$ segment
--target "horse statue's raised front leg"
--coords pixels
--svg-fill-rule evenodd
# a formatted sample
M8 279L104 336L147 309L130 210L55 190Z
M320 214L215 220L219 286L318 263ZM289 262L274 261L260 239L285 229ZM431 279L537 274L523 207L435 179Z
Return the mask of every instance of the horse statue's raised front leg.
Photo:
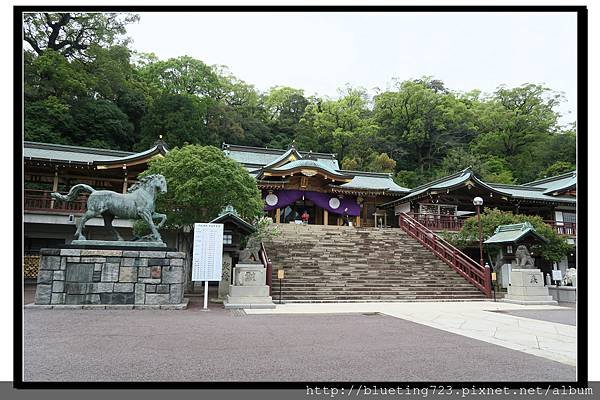
M152 218L152 214L147 210L140 210L142 209L138 210L138 215L139 215L141 219L143 219L150 228L152 232L152 236L155 241L162 241L162 240L161 236L153 222Z
M162 227L165 223L167 219L167 216L164 214L153 212L152 215L152 220L160 218L162 220L156 225L157 229L161 229Z

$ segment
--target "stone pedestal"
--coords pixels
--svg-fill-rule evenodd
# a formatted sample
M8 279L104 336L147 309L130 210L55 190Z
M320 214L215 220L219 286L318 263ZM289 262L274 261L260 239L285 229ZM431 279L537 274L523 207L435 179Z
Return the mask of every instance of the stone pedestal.
M221 280L218 287L218 299L221 300L227 299L226 298L229 293L231 283L232 265L232 258L230 253L224 253L222 257L222 275Z
M234 284L229 287L229 293L224 303L225 309L238 308L276 308L269 293L269 288L266 284L266 270L262 264L237 264L234 270Z
M542 272L537 269L513 269L511 272L511 284L508 289L508 293L501 301L517 304L530 305L556 305L557 303L549 294L548 288L544 286L544 281Z
M40 267L34 306L42 306L55 308L79 306L87 306L79 308L109 308L105 306L130 306L127 308L182 308L185 303L183 297L183 287L184 277L183 268L185 253L172 251L158 250L92 249L62 248L64 249L42 249Z

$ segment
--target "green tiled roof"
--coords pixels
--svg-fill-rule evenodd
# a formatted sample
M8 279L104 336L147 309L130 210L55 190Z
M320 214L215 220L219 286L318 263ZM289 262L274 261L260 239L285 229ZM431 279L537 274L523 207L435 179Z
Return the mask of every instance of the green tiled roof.
M233 145L224 143L222 146L224 153L229 157L247 167L254 167L255 170L276 162L283 158L290 150L254 147ZM321 153L312 153L313 157L320 162L332 169L337 170L339 169L339 165L333 154ZM308 153L299 152L299 154L303 156Z
M74 146L33 142L25 141L23 149L23 157L27 158L45 160L84 163L92 163L95 161L111 161L117 159L134 155L136 153L122 151L102 149L78 146Z
M353 179L350 182L340 185L341 188L354 189L386 190L392 192L398 192L399 194L408 193L410 189L399 186L393 180L390 174L384 173L371 173L359 171L347 171L344 170L340 171L350 175L354 175Z
M516 243L529 235L534 236L536 240L547 242L544 238L538 234L529 222L524 223L498 226L492 236L483 243L488 244Z
M279 167L272 168L272 170L277 171L286 171L291 170L295 168L318 168L324 170L334 176L347 177L347 175L336 170L318 160L302 159L298 160L292 161Z

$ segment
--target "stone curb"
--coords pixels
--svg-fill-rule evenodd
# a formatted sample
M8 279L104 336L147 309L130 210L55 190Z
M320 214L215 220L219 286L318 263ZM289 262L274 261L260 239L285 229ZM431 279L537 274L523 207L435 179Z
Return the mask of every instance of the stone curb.
M32 303L24 305L24 309L40 309L75 310L73 309L84 310L182 310L187 309L190 299L184 298L182 303L178 304L150 305L136 305L128 304L124 305L96 304L74 305L63 305L59 304L55 305L39 305Z

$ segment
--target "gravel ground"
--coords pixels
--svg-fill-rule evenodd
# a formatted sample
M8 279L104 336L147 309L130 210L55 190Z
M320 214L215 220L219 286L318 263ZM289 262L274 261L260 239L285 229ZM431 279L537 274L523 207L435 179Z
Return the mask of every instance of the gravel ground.
M576 309L574 308L563 310L519 310L493 311L525 318L527 318L571 325L576 326Z
M201 310L201 298L193 298L190 308L182 311L148 310L24 310L24 380L31 381L488 381L551 381L576 379L574 367L392 317L379 315L248 315L223 309L220 305L212 304L207 312Z

